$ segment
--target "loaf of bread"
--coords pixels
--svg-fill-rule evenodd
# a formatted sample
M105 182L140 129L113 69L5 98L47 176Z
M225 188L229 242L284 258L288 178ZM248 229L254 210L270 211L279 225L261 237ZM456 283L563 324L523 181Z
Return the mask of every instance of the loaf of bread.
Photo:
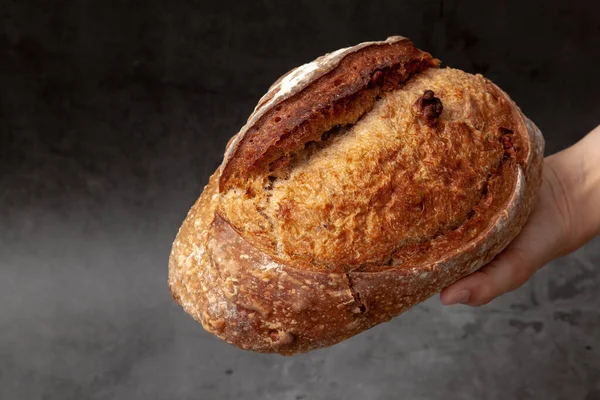
M492 260L517 235L527 219L540 186L544 141L540 132L505 93L486 78L450 68L439 68L439 62L402 37L391 37L384 41L364 43L330 53L291 71L276 81L261 99L244 127L227 143L224 159L183 223L173 245L169 266L169 285L173 298L211 333L240 348L288 355L330 346L396 316Z

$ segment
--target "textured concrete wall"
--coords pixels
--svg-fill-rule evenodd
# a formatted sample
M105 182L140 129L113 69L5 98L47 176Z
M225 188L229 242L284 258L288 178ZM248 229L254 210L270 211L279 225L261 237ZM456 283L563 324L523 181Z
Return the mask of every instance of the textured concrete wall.
M549 154L573 143L598 123L600 81L598 77L600 30L597 1L389 1L248 2L72 1L2 1L0 10L0 399L439 399L600 399L600 238L573 254L550 264L523 287L483 308L441 307L435 297L399 318L336 346L293 358L255 354L238 350L207 334L171 300L166 285L168 253L178 226L222 156L226 140L237 131L270 83L289 68L340 47L397 34L406 35L449 65L484 74L504 88L538 124L546 135Z

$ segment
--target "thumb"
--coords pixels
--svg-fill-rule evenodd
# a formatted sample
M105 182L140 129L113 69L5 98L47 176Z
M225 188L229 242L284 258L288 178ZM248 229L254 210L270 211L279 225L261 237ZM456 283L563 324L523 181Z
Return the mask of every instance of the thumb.
M482 268L446 288L441 292L440 297L442 304L449 305L460 303L472 306L480 306L486 304L502 294L516 289L525 283L536 271L540 267L531 253L527 253L518 247L513 245L500 254L491 262Z

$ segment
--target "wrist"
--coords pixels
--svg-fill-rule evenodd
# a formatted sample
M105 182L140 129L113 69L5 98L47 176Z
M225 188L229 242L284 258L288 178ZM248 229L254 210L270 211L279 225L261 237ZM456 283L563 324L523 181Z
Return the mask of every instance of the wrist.
M565 255L575 250L591 239L600 232L600 126L576 144L548 158L545 166L554 192L558 213L558 218L564 229L558 255Z

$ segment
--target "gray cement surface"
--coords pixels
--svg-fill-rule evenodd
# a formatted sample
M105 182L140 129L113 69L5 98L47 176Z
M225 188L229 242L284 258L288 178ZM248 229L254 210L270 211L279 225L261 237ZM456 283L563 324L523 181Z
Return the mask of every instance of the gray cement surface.
M237 131L269 84L289 68L340 47L397 34L406 35L449 65L486 75L506 90L545 133L548 155L575 142L598 123L600 83L598 77L600 29L597 2L565 2L401 1L373 4L369 2L228 2L90 1L5 1L0 2L0 399L329 399L600 399L600 238L594 240L573 254L552 262L521 288L481 308L442 307L436 296L400 317L331 348L289 358L245 352L229 346L204 331L171 300L166 284L169 247L183 218L221 158L227 139Z

